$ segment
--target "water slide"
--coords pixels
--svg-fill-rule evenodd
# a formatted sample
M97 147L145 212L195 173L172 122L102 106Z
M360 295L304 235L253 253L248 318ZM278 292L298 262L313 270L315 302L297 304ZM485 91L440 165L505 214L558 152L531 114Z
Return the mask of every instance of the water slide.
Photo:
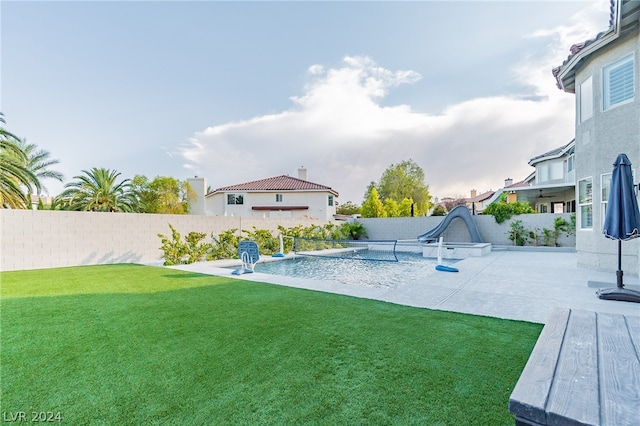
M482 239L467 207L463 205L460 205L451 210L436 227L417 237L417 239L423 242L430 240L437 240L440 236L447 228L453 219L458 218L462 219L465 223L469 231L473 243L483 243Z

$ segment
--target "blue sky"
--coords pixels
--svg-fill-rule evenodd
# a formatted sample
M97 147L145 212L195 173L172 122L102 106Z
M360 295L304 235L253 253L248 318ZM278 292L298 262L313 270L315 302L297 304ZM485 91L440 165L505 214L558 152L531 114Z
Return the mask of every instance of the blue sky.
M433 196L468 196L471 189L482 191L500 188L508 177L521 180L533 170L526 164L531 157L567 143L573 137L574 97L557 89L550 71L567 57L570 45L591 38L608 26L608 1L513 1L317 2L124 2L0 2L2 40L0 106L10 131L50 152L67 181L93 167L116 169L127 179L139 174L148 176L205 177L213 188L284 174L296 176L299 166L307 167L309 181L330 186L340 193L339 201L360 203L369 182L377 180L388 166L410 158L423 168ZM63 184L44 182L52 196L62 191Z

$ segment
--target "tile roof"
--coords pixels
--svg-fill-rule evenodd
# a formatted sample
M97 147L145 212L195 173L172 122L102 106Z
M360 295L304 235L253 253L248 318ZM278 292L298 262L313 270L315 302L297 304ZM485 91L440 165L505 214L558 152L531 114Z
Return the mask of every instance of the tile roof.
M640 1L636 0L610 0L609 28L606 30L597 34L594 38L575 44L570 47L570 54L564 62L559 66L552 69L552 74L556 80L556 84L558 88L570 93L575 93L575 72L571 68L579 68L587 56L599 48L597 44L591 52L585 53L585 57L581 58L576 58L583 50L597 42L600 45L612 40L620 33L634 28L637 24L640 14ZM564 84L563 80L568 80L568 84ZM608 41L603 40L606 36ZM574 57L576 60L574 64Z
M562 146L549 151L534 157L530 159L528 164L533 166L535 164L547 158L555 158L560 156L566 152L570 152L575 145L575 139L572 139L570 142Z
M488 199L492 197L495 193L495 191L489 191L478 195L474 197L468 198L465 199L466 202L480 202Z
M303 180L286 175L282 175L269 178L223 187L217 188L209 194L212 194L217 192L234 191L328 191L338 196L338 192L329 187Z

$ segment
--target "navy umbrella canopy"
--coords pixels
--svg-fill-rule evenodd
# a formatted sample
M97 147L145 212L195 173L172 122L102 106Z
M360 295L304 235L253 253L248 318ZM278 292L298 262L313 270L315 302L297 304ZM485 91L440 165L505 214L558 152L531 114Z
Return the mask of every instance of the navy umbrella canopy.
M634 187L631 163L626 154L619 154L613 166L609 196L603 230L604 236L618 241L618 255L617 288L613 289L599 290L597 293L599 298L606 299L640 302L640 292L624 289L623 280L623 274L621 266L622 250L621 242L640 237L640 212Z

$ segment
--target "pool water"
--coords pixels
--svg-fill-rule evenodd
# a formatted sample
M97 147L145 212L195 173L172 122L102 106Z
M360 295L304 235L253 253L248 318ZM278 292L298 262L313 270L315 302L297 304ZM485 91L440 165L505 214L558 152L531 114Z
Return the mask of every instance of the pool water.
M397 288L409 280L414 281L431 276L435 271L436 259L424 258L421 254L405 253L397 253L398 262L377 261L341 258L305 256L274 262L258 262L255 266L255 272L318 280L330 280L350 285L389 288Z

